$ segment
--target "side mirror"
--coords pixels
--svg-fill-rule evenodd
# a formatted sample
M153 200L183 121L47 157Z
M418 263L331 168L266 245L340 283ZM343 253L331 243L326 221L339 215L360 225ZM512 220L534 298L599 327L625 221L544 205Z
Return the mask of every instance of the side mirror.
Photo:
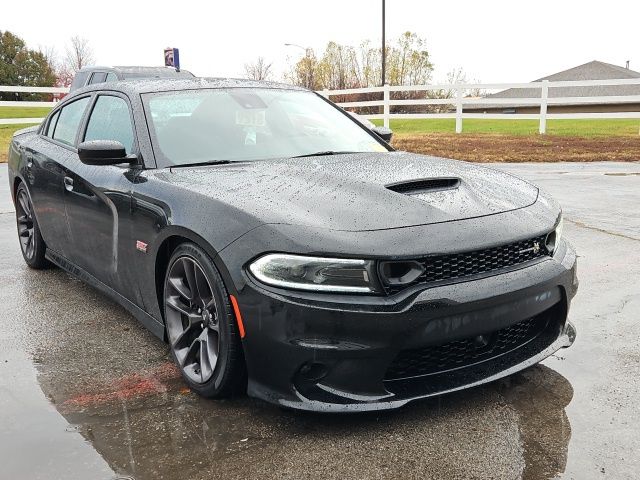
M371 130L379 137L383 140L388 143L390 143L392 138L393 133L391 129L384 127L378 126L374 126Z
M125 148L120 142L111 140L93 140L80 143L78 147L78 155L82 163L89 165L115 165L125 163L134 163L136 159L135 155L127 155Z

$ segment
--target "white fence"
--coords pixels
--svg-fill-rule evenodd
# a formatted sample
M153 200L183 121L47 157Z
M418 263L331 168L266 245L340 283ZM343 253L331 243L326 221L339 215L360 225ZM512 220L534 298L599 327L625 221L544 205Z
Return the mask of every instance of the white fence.
M19 93L34 93L57 94L66 94L69 90L68 88L54 87L34 87L12 86L0 86L0 92ZM0 101L0 107L20 107L24 108L29 107L52 107L56 105L56 102L36 101ZM0 118L0 125L13 124L27 124L40 123L44 118L18 118L6 119Z
M455 126L456 133L461 133L463 128L463 119L499 119L538 120L540 134L546 133L546 123L548 119L614 119L619 118L640 119L640 112L556 113L547 113L549 105L612 105L640 103L640 95L549 97L549 90L553 88L565 87L588 87L640 85L640 79L611 79L606 80L572 81L545 81L532 83L458 84L403 86L391 86L338 90L324 90L319 93L326 97L373 93L383 93L383 99L374 101L358 101L337 103L344 108L382 107L382 113L363 115L367 119L383 119L384 125L388 128L390 119L456 119ZM489 98L464 96L466 91L473 90L504 90L506 89L536 89L540 91L540 96L532 98ZM529 114L505 113L464 113L464 105L473 105L475 109L485 105L494 107L500 105L516 105L540 107L540 112ZM453 105L456 112L446 113L391 113L391 106L421 106L425 105ZM451 98L433 98L398 100L390 98L392 92L400 92L439 91L452 91L456 94Z
M640 104L640 95L625 95L557 97L549 96L549 89L565 87L640 86L640 79L611 79L607 80L537 82L533 83L455 84L400 86L391 86L338 90L324 90L319 93L326 97L373 93L382 93L383 100L342 102L337 104L344 108L382 107L382 113L362 115L370 119L383 119L384 125L388 127L390 119L455 119L455 131L460 134L463 129L463 119L500 119L539 120L539 133L546 134L546 123L548 119L594 119L598 118L613 119L617 118L640 119L640 112L556 113L548 113L548 106L557 105L601 105ZM540 91L540 96L529 98L486 98L464 96L469 90L503 90L505 89L535 89ZM514 105L541 107L539 113L526 114L508 113L464 113L464 106L474 105L474 109L483 106ZM391 113L391 106L427 106L430 105L453 105L456 112L446 113ZM440 91L452 91L456 94L451 98L391 99L391 92ZM68 88L48 87L34 87L0 86L0 92L47 93L53 94L68 93ZM53 107L57 102L9 101L0 101L0 107ZM41 122L43 118L16 118L12 119L0 119L0 124L24 124Z

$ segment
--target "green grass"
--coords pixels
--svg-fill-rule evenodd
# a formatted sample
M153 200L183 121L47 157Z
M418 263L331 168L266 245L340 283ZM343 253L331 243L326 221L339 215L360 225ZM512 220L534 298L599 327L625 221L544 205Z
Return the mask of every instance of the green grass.
M594 137L599 136L614 136L639 135L640 129L640 120L632 119L596 119L592 120L548 120L547 125L547 133L553 135ZM539 122L535 120L496 120L468 119L463 121L463 133L489 133L509 135L538 135ZM405 134L432 133L455 133L455 119L392 119L390 125L394 133ZM381 125L383 120L374 120L374 124Z
M50 107L0 107L0 119L15 118L15 119L24 118L42 118L46 116L51 109ZM33 125L34 124L4 125L0 125L0 163L7 162L7 154L11 138L14 132L20 129Z
M46 116L52 108L49 107L0 107L0 119L15 118L42 118Z
M0 163L7 162L7 155L11 138L14 132L18 130L32 125L25 124L21 125L0 125Z

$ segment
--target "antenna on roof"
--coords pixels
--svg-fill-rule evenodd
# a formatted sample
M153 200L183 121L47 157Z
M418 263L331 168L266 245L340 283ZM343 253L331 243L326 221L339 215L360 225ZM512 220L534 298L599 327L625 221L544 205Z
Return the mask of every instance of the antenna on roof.
M626 69L630 69L630 60L627 60L626 63Z

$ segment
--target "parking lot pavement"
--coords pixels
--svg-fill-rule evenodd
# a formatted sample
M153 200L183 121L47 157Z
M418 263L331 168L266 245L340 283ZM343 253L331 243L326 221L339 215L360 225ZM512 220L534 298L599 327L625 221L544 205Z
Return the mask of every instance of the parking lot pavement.
M565 235L578 248L581 285L569 315L578 329L577 343L537 366L504 380L467 391L408 405L400 411L360 415L320 415L287 411L244 397L221 401L205 401L186 389L169 359L168 349L116 304L57 269L36 272L26 268L20 255L3 165L0 170L0 477L20 479L91 479L258 478L263 479L436 478L441 479L638 478L640 462L640 164L526 164L494 165L537 183L563 203L566 218Z

